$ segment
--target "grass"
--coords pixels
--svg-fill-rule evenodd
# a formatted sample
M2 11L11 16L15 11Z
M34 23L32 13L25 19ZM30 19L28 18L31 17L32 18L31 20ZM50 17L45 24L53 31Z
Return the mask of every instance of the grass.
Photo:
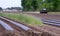
M60 12L50 12L47 14L60 14Z
M42 22L41 21L36 19L36 18L29 16L22 14L10 13L0 13L0 16L5 16L10 18L16 20L26 23L29 25L42 25Z

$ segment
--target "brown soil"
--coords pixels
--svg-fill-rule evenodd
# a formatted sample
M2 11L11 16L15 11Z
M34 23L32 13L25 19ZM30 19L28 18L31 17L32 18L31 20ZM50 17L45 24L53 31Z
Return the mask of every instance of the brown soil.
M37 26L44 29L55 33L60 34L60 28L58 27L48 25L45 25L41 26Z
M35 26L37 29L41 31L47 32L51 34L53 34L57 36L60 36L60 27L52 26L51 25ZM39 14L39 13L27 13L27 15L30 15L31 16L32 15L33 17L37 17L37 18L45 18L45 19L56 19L56 20L60 20L60 15L59 14ZM26 14L26 13L25 13Z
M13 27L15 30L18 31L18 33L20 33L21 36L21 32L23 34L22 36L34 36L33 34L33 32L35 33L35 36L60 36L60 28L59 27L51 26L50 25L36 26L35 27L31 27L31 26L27 25L29 27L33 29L33 32L28 31L28 32L24 31L23 29L19 28L18 26L14 25L11 23L2 19L1 20L2 20L11 26L10 26ZM46 16L46 14L29 14L38 17L38 18L42 18L45 17L46 19L51 18L52 19L51 17L47 16L47 18L45 16ZM8 31L6 33L9 33L10 32L10 35L11 35L11 31ZM17 35L17 33L16 34L14 33L15 35L13 35L14 36ZM35 32L35 31L39 31L39 32ZM39 35L36 34L38 33ZM32 35L30 35L31 33ZM9 35L7 34L7 35ZM18 35L19 36L19 34ZM55 15L54 15L55 16ZM54 19L54 18L53 18ZM35 30L35 31L34 30ZM30 33L29 32L30 32ZM5 33L4 33L5 34Z
M51 19L53 19L60 20L60 14L45 14L33 13L28 13L28 15L32 15L39 18Z
M22 32L24 36L32 36L36 35L34 36L41 35L41 33L37 31L31 30L33 31L27 30L29 31L26 31L19 27L7 21L2 19L1 17L0 20L4 21L6 23L15 29L16 31L21 32Z
M0 23L0 36L20 36L18 35L23 36L22 33L20 33L16 31L10 31L6 30Z
M47 32L51 34L51 33L55 35L56 34L60 35L60 28L54 26L46 25L42 25L44 26L40 26L36 27L36 28L45 32Z
M20 32L15 31L11 31L5 30L7 31L0 32L0 36L24 36L24 34Z
M4 31L5 30L0 24L0 32Z
M24 36L28 36L27 35L26 31L25 31L19 27L7 21L0 18L0 20L2 20L13 28L20 33L23 33Z

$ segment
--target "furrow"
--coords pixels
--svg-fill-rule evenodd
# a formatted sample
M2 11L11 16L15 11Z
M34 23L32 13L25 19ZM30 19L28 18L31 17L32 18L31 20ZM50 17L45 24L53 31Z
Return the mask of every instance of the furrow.
M13 28L6 23L1 20L0 19L0 24L7 30L15 30Z
M21 24L8 19L1 17L0 18L1 18L7 21L8 21L13 24L21 28L26 31L28 30L32 30L32 29L26 26Z

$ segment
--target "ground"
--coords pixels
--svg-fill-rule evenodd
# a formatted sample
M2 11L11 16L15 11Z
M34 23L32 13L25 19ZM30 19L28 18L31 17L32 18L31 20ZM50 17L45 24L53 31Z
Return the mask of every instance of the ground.
M42 36L60 36L60 28L55 26L47 25L46 24L39 26L41 25L33 26L34 25L30 26L26 24L28 26L34 30L41 32L44 32ZM46 14L34 13L28 13L24 12L26 13L21 13L23 14L34 17L35 18L39 20L42 18L49 19L53 19L60 20L60 15L60 14ZM59 18L57 18L58 16ZM12 26L12 25L11 24L11 26ZM46 33L46 34L45 35L45 33Z

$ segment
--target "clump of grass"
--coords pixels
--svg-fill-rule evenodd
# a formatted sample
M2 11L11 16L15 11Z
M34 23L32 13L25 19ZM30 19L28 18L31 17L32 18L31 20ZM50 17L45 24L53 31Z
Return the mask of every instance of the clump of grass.
M13 19L16 20L26 23L30 25L42 25L42 22L41 21L36 19L36 18L29 16L22 14L10 13L2 13L4 14L1 13L0 15L3 16L5 16Z

